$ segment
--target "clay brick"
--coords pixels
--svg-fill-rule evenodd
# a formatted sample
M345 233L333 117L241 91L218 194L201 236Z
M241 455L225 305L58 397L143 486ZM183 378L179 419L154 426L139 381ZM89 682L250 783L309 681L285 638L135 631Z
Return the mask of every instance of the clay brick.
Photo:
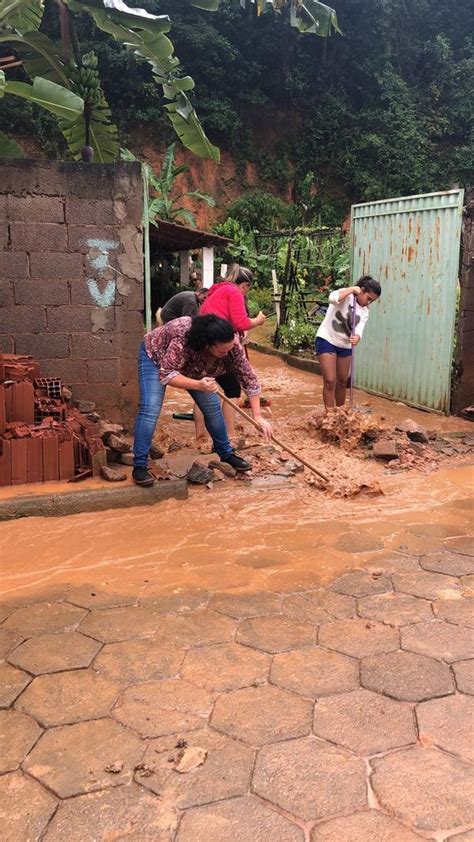
M26 197L12 196L8 196L7 201L7 208L8 218L12 221L21 221L40 222L59 223L64 222L64 202L62 198L47 197L30 195Z
M28 276L28 265L26 253L1 252L0 255L0 276L7 278L19 278Z
M73 442L72 439L59 443L59 456L60 480L67 480L74 476L75 471L74 468L74 455Z
M41 307L33 307L18 305L19 306L4 308L0 309L0 333L10 333L14 336L20 333L44 333L46 325L46 316L45 309Z
M116 359L99 360L91 360L87 361L87 381L92 384L97 383L103 383L118 382L120 379L120 361Z
M43 476L44 482L59 480L59 443L57 435L52 431L45 431L45 432L40 440L42 442L43 460Z
M17 335L15 339L15 349L17 354L29 354L39 360L46 358L64 359L70 355L69 344L69 336L65 333L60 333L56 334L35 334L37 335L24 334Z
M64 305L70 303L70 291L68 281L63 279L54 279L42 282L36 280L22 279L14 282L15 303L18 305L26 305L31 303L49 305Z
M68 227L68 234L69 248L71 252L80 252L86 254L90 252L91 246L86 242L89 240L103 240L116 242L116 251L120 251L120 244L118 227L115 225L105 225L99 226L94 224L76 225L70 224Z
M7 392L11 390L11 410L9 416L7 411L7 420L12 421L18 421L27 424L34 424L34 389L31 381L21 381L12 383L7 386ZM6 395L7 407L8 405L8 396Z
M17 485L27 483L27 439L12 439L11 442L12 466L12 485Z
M0 279L0 307L10 306L14 305L13 286L12 281L5 279Z
M10 234L11 246L13 251L60 252L67 250L67 232L65 224L61 224L46 222L21 222L12 222L10 225Z
M120 355L119 346L119 337L113 333L106 333L102 332L95 334L88 332L88 333L72 335L71 340L72 356L76 358L96 359L99 358L103 359L116 358Z
M4 335L0 335L0 353L14 353L14 339L12 335L2 334Z
M11 467L11 441L7 440L1 440L0 465L0 486L9 486L12 484Z
M41 361L41 370L44 377L57 377L66 385L87 382L86 362L82 360L66 359L50 359Z
M48 280L57 278L62 279L74 279L83 277L83 260L82 255L50 251L49 253L33 252L30 255L31 277L35 278Z
M114 225L117 221L115 217L113 201L104 199L97 201L92 201L88 198L68 198L66 200L66 222L78 225Z
M5 386L0 382L0 437L5 432L6 428L6 409L5 390Z
M43 482L43 456L42 439L38 435L27 440L27 479L28 483Z
M47 307L46 313L47 319L48 331L54 333L60 333L64 332L79 333L91 331L92 325L91 313L93 309L92 307L80 306L76 307L71 305L63 305L55 307Z

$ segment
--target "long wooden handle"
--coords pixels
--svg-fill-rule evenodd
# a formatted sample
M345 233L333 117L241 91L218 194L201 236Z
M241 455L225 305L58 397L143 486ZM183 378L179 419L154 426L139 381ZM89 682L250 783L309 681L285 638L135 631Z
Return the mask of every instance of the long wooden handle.
M306 467L327 483L329 482L329 478L323 473L305 460L289 447L278 439L272 434L272 440L281 448L287 452ZM249 415L231 400L225 396L219 388L218 392L223 401L232 406L235 410L238 413L257 429L260 433L261 432L257 422Z

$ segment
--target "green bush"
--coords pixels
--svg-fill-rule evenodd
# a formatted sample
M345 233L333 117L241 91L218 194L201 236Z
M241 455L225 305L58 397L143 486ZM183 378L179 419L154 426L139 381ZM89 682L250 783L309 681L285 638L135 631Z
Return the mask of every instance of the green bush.
M314 325L309 322L290 317L287 324L280 327L278 334L281 348L290 353L296 353L313 347L316 329Z

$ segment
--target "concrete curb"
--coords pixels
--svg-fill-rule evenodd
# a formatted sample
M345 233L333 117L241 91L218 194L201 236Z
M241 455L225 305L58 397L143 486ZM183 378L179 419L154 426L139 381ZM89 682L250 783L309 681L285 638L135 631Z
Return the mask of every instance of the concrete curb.
M311 373L321 375L320 365L318 361L299 357L253 341L249 341L248 346L250 349L272 356L277 356L289 365L298 369L310 372Z
M88 512L103 511L110 509L125 508L148 505L153 505L168 498L187 499L188 495L187 481L183 479L157 481L151 488L142 488L128 485L119 487L81 490L54 494L23 495L3 501L0 505L0 521L5 521L27 517L57 517Z

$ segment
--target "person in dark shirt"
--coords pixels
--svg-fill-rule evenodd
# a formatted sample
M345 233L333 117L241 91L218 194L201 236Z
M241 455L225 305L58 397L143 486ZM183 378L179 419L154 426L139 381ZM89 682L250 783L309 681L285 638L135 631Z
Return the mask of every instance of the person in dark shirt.
M160 314L161 322L164 324L177 318L188 316L193 317L197 315L200 307L207 295L208 289L200 289L196 291L190 290L180 292L170 298L161 309Z

